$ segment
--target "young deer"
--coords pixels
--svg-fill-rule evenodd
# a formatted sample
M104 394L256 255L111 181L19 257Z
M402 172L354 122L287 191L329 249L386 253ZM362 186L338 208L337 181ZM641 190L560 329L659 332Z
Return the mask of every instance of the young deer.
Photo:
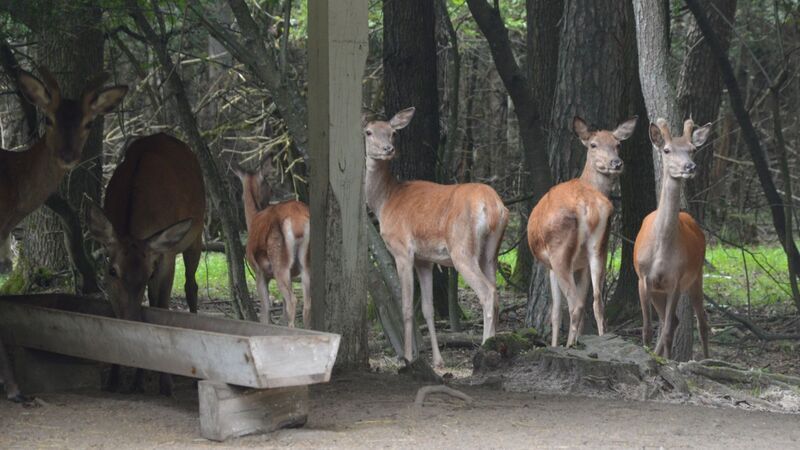
M602 298L607 253L608 223L613 211L613 206L608 197L616 179L622 172L623 162L619 157L620 143L630 137L635 129L637 118L633 117L619 125L614 131L602 130L591 132L583 119L576 116L573 120L573 129L583 144L588 149L585 166L580 177L557 185L550 189L535 206L530 216L527 228L529 246L533 255L550 270L549 275L553 302L551 312L552 346L557 346L561 319L561 292L566 296L570 315L570 327L566 346L574 345L583 329L584 310L589 278L592 284L594 313L600 336L604 334L605 328Z
M705 250L705 238L701 229L689 214L680 211L681 190L685 179L694 178L696 166L692 159L693 154L699 146L704 144L710 132L711 123L693 131L694 124L690 119L684 122L683 136L673 138L665 119L658 119L657 124L651 124L649 130L651 142L663 155L662 186L657 210L649 214L644 220L634 245L634 266L639 278L638 286L643 318L643 344L649 345L652 338L652 330L649 303L653 304L659 317L660 333L655 353L666 358L670 357L674 332L678 324L676 308L681 295L687 294L697 317L704 357L708 358L708 323L703 304L703 269Z
M39 67L44 83L26 71L19 72L18 87L27 99L39 108L46 118L45 134L25 151L15 152L0 149L0 273L10 271L11 265L10 234L22 219L42 205L57 188L68 171L80 161L83 148L94 120L99 116L108 113L120 102L127 92L126 85L100 89L109 75L101 74L89 82L78 100L63 98L58 83L46 68ZM14 380L13 371L0 340L0 377L4 383L8 399L19 402L26 400Z
M124 160L117 166L106 188L104 208L91 204L87 214L87 223L92 237L105 246L108 260L105 282L112 306L117 317L130 320L140 320L142 299L146 287L150 306L168 309L173 283L176 255L182 252L185 268L185 293L190 312L197 313L198 289L195 276L202 250L202 235L206 205L203 176L197 158L186 144L174 137L160 133L134 140L126 150ZM162 374L160 381L160 392L165 395L171 395L172 382L168 375ZM142 373L138 370L133 388L141 391ZM109 383L112 388L116 381L113 376Z
M285 304L284 313L289 327L294 327L297 299L292 288L292 278L300 275L302 284L303 296L303 324L306 329L310 328L311 312L309 261L310 216L308 208L304 203L292 200L270 205L272 191L267 179L268 163L256 172L249 172L234 164L231 168L241 181L243 188L243 199L248 236L246 248L246 257L249 264L256 274L257 289L261 298L261 321L268 324L270 320L270 302L268 286L270 279L275 278Z
M367 203L379 219L382 237L395 260L402 290L405 344L404 356L409 362L412 358L413 284L413 271L416 270L420 285L422 308L430 333L434 367L442 367L443 363L436 339L432 298L432 269L434 263L455 267L477 294L483 307L484 324L483 341L494 336L498 310L496 283L497 254L508 220L508 212L498 194L489 186L476 183L445 185L424 181L398 181L390 172L390 161L395 155L393 140L396 132L409 124L415 112L413 107L398 112L390 121L371 121L364 128L366 151L366 169L365 186Z

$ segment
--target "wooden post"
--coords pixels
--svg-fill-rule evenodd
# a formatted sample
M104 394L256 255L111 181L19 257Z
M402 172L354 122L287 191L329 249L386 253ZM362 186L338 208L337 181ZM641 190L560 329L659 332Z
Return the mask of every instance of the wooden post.
M268 389L254 389L240 387L218 382L203 380L198 383L199 408L201 434L204 438L217 441L222 441L232 438L251 434L269 432L282 428L302 426L306 423L309 409L308 386Z
M309 27L308 56L309 72L308 76L309 136L311 166L310 197L311 202L312 324L314 329L336 332L342 336L336 367L358 368L366 366L368 359L366 315L367 293L366 289L367 257L366 221L363 184L365 161L364 145L361 131L362 79L368 47L368 0L310 0L308 5Z

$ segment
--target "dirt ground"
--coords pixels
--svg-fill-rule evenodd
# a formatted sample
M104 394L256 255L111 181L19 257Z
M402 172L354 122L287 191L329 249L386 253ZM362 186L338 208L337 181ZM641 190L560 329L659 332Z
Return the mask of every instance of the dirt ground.
M199 438L196 392L189 381L180 382L174 398L163 398L154 394L138 395L110 394L95 390L42 396L45 406L26 408L7 402L0 402L0 449L56 448L268 448L285 447L308 448L710 448L800 448L800 420L797 415L763 413L648 402L629 402L567 396L538 396L478 388L463 388L476 399L472 408L451 398L432 396L421 410L412 405L418 384L396 375L380 374L339 375L331 384L314 387L311 392L312 407L308 423L304 428L283 430L270 434L240 438L220 444Z

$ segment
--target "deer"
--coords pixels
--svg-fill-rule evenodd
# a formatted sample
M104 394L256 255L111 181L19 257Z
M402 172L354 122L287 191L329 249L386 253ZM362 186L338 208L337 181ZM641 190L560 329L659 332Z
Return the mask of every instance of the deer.
M289 327L295 327L295 322L297 299L292 288L292 279L300 275L303 294L303 324L306 329L311 328L310 269L309 254L310 232L310 214L307 205L299 201L291 200L270 205L272 190L267 178L269 171L269 164L261 164L257 171L247 171L234 162L231 167L242 183L243 191L242 197L248 234L246 249L246 259L256 275L256 286L261 299L261 323L270 323L270 300L268 286L271 279L275 279L284 301L284 318L281 322L287 322Z
M678 323L676 308L681 295L687 296L697 317L697 322L705 359L709 357L708 344L708 321L703 304L703 269L705 254L705 235L691 215L680 210L681 191L685 180L694 178L696 167L692 157L697 148L705 143L710 133L711 122L695 130L692 119L685 120L681 137L672 137L666 120L659 118L655 124L650 123L649 134L653 146L662 156L662 185L657 209L645 217L634 244L634 267L638 277L638 288L643 318L642 339L645 346L650 346L653 334L649 304L653 305L659 317L660 330L655 352L659 356L670 359L674 333Z
M567 347L575 345L583 330L585 304L590 280L593 290L593 308L599 336L605 335L604 306L602 296L605 276L609 222L614 210L609 196L615 182L623 170L624 163L619 156L621 144L633 134L637 121L636 115L620 124L612 131L604 130L591 131L585 120L576 116L572 123L573 130L587 150L586 162L580 177L558 184L550 189L535 206L530 215L527 226L527 235L530 251L549 271L549 280L552 296L551 319L551 346L558 347L561 318L562 293L567 299L570 326L566 343Z
M498 307L496 277L498 252L509 218L508 210L495 190L486 184L472 183L444 185L426 181L400 181L390 172L390 162L395 156L394 138L397 132L408 126L416 110L412 107L397 112L389 121L368 121L363 128L365 140L366 162L365 187L367 204L378 218L381 235L394 259L401 286L404 329L404 357L407 363L412 361L412 351L414 270L419 280L422 309L430 335L434 368L442 368L444 364L438 346L435 329L432 296L432 272L434 263L455 268L479 297L483 312L483 342L495 335Z
M107 262L104 274L105 285L115 317L128 320L141 320L142 302L146 288L150 307L169 309L175 266L176 255L182 252L185 269L185 295L190 312L198 313L198 287L195 276L200 261L206 201L203 176L197 158L188 145L176 138L162 133L134 139L125 151L123 160L115 169L106 188L103 208L89 201L86 220L90 235L105 248ZM160 374L159 393L170 396L173 382L168 374ZM132 390L143 391L143 371L137 370ZM109 379L107 389L116 389L118 368Z
M0 273L8 272L12 267L10 240L11 232L24 218L42 205L50 195L54 193L67 173L80 162L83 148L95 119L110 112L122 101L128 90L128 86L122 85L102 88L109 75L102 73L89 81L78 99L73 99L62 96L59 85L54 76L44 67L39 67L43 82L27 71L18 71L17 84L24 97L41 111L45 118L44 134L25 150L17 152L0 149ZM0 372L8 399L17 402L24 402L30 400L20 392L3 345L0 339Z

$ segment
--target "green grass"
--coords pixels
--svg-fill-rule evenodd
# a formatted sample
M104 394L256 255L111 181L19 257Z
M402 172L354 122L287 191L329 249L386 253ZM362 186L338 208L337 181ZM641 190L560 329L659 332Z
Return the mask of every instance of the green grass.
M737 305L747 304L749 290L750 301L755 306L775 305L790 302L790 289L788 284L787 263L783 250L777 246L757 246L746 249L744 255L740 249L724 246L713 246L706 249L706 258L713 268L705 266L704 283L706 293L722 303ZM218 253L204 253L196 277L199 287L201 298L226 299L229 295L228 275L225 255ZM179 255L177 264L172 296L183 297L185 277L182 259ZM500 256L499 261L508 271L515 265L517 253L513 250ZM620 255L618 251L611 255L609 277L615 277L619 270L620 262ZM252 295L256 295L255 282L252 272L247 266L247 281ZM276 285L273 281L270 285L271 296L280 298ZM498 272L497 281L499 287L505 288L507 282ZM460 276L458 285L463 288L468 287ZM6 281L6 276L0 276L0 286ZM295 288L299 289L299 283L295 282Z

